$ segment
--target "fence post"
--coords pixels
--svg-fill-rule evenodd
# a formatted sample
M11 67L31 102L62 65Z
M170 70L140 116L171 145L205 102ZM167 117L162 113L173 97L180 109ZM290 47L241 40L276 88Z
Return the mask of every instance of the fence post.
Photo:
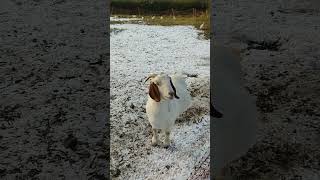
M171 7L173 18L174 20L175 18L174 9L172 8Z

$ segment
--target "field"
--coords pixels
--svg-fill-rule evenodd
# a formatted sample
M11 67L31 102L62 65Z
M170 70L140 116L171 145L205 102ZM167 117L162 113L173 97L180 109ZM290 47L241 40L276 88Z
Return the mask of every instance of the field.
M197 1L175 1L161 1L162 5L155 6L151 5L142 7L134 3L122 5L120 1L112 1L111 8L112 13L111 22L111 103L111 174L113 179L168 179L172 178L181 179L196 179L209 177L209 135L210 131L209 104L209 93L210 25L210 13L205 6ZM173 143L169 150L150 146L151 138L151 129L145 113L145 105L147 98L148 86L141 83L151 72L165 72L169 74L183 72L196 76L188 79L187 82L193 98L193 106L177 120L176 128L173 132ZM130 73L124 77L123 72Z
M111 171L112 179L161 179L180 178L185 179L191 176L197 166L204 161L208 164L204 170L206 178L209 176L209 165L208 167L210 132L209 103L209 73L210 41L199 37L199 31L191 26L159 26L131 23L126 19L112 17L110 21L121 22L111 24L110 70L111 80L111 99L110 103L111 113ZM143 82L150 73L158 73L161 72L171 74L184 72L195 76L187 78L187 83L193 99L193 106L177 120L177 124L172 136L173 144L167 149L151 146L151 128L148 122L145 111L145 106L148 94L148 85Z
M131 22L141 23L149 25L168 26L184 25L186 26L190 25L194 27L199 30L199 34L203 34L206 39L210 39L210 32L211 28L210 23L210 15L202 14L203 15L195 16L195 17L188 15L181 15L177 16L174 18L171 16L164 15L162 16L152 16L150 15L142 16L116 15L117 17L128 18L136 17L137 19L132 21L131 19ZM117 23L123 23L125 22L114 21L110 23L112 24ZM201 29L200 28L203 23L203 25Z

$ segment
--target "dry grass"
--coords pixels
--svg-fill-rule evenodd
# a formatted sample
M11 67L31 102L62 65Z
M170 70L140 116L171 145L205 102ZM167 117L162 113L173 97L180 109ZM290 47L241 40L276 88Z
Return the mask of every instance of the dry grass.
M155 16L149 15L137 16L135 17L139 18L143 17L143 20L146 24L151 25L171 26L176 25L190 25L195 27L196 28L203 31L205 38L210 39L210 13L206 13L204 12L199 15L195 16L189 15L178 15L174 17L171 15ZM125 18L129 18L133 16L131 15L116 15L119 17ZM203 27L200 29L200 27L203 23ZM119 22L112 22L115 23L121 23ZM135 21L130 21L133 22Z

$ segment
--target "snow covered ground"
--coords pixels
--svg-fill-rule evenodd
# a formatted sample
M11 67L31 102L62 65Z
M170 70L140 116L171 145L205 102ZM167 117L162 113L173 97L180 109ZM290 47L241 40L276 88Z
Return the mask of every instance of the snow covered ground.
M129 21L140 21L143 19L141 18L122 18L114 17L110 17L110 21L116 21L120 22Z
M190 26L172 26L168 27L160 26L151 26L136 24L111 24L110 49L110 85L111 131L111 174L113 179L187 179L200 161L209 154L210 136L209 98L210 58L210 41L199 38L199 31ZM176 123L176 128L172 134L172 145L167 149L151 146L151 127L148 122L145 112L145 106L147 98L148 85L143 82L150 73L159 73L161 72L170 74L181 72L196 75L187 79L187 83L193 99L193 104L190 109L179 117ZM121 19L113 18L111 20L121 21Z

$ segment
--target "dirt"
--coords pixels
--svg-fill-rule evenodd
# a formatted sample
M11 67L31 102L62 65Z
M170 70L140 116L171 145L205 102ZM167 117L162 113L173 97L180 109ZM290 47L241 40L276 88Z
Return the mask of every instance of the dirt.
M0 179L44 179L49 177L55 179L107 179L108 173L107 136L108 132L106 127L107 109L107 102L106 98L109 72L107 66L109 57L108 46L108 38L106 2L98 1L77 2L72 0L62 1L34 1L13 0L1 2L0 10L0 44L0 135Z
M246 155L239 159L235 160L228 166L233 175L245 179L320 179L320 165L319 161L320 153L320 121L318 109L320 105L319 94L320 85L319 81L320 73L320 44L319 28L320 20L319 16L320 4L316 1L255 1L243 0L235 2L217 1L213 2L214 22L214 33L215 43L221 45L239 50L242 59L241 63L245 76L246 88L249 93L256 98L256 102L259 112L258 142L252 147Z

